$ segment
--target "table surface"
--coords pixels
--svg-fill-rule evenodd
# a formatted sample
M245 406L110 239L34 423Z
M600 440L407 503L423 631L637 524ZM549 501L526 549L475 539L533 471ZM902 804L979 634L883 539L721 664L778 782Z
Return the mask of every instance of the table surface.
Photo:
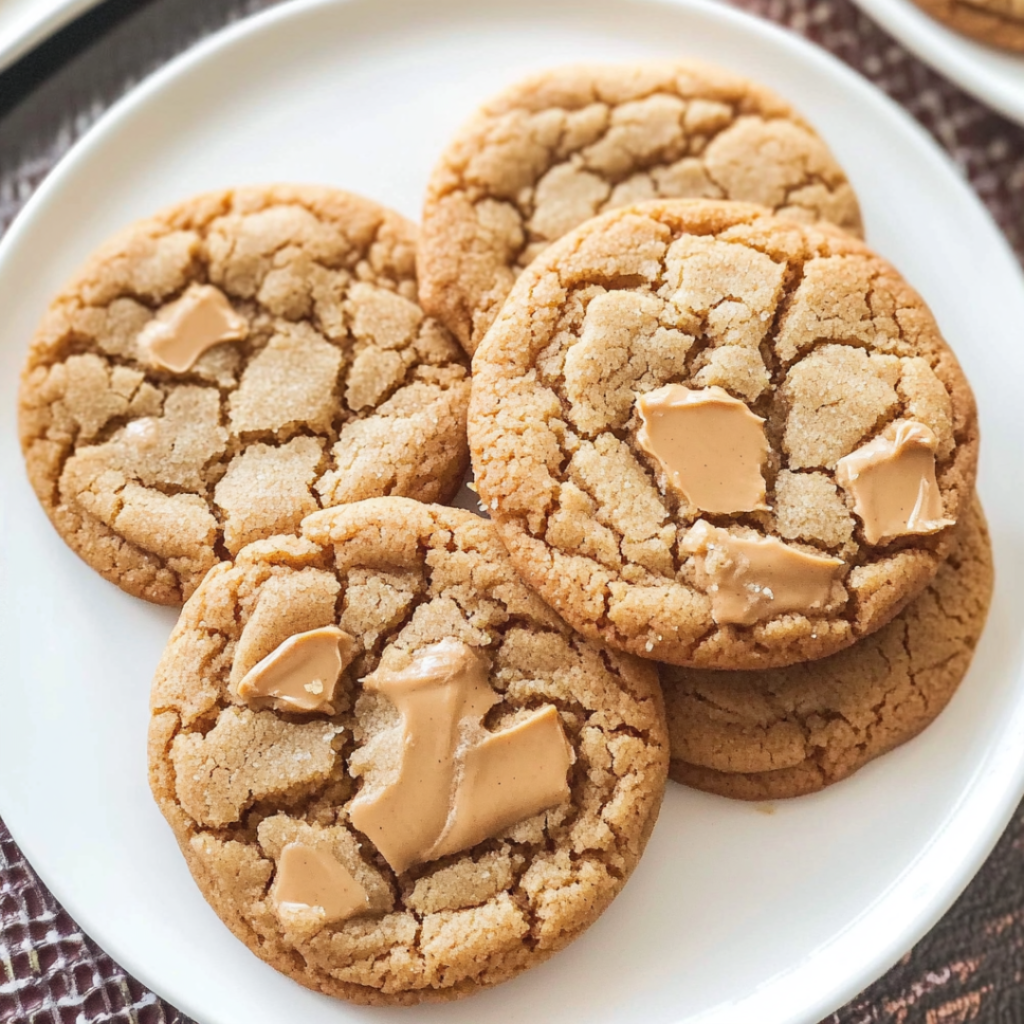
M0 235L55 163L112 103L152 71L208 33L281 0L109 0L0 75ZM830 1018L826 1024L1013 1024L1024 1021L1024 803L982 870L944 919L884 977ZM906 52L846 0L733 0L735 5L783 24L830 50L904 105L953 157L1024 261L1024 131L961 92ZM90 941L39 882L0 820L0 1023L87 1024L102 1022L141 1024L189 1024L188 1019L136 982Z

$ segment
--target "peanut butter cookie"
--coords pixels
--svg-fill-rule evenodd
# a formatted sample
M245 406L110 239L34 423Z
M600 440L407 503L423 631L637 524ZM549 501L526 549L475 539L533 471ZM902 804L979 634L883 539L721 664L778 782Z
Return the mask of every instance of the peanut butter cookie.
M374 496L392 494L445 501L457 490L468 461L464 430L469 387L465 356L444 328L419 308L414 268L415 226L369 200L327 188L279 186L241 189L200 196L129 228L102 247L52 303L31 345L20 391L20 432L30 480L51 521L71 548L107 579L140 598L171 605L188 597L210 567L253 540L292 530L313 510Z
M596 214L648 199L686 197L740 200L769 206L785 217L806 222L825 219L858 236L862 230L858 203L846 176L823 141L792 107L768 89L710 65L693 62L647 62L635 65L575 66L547 71L515 85L486 104L445 150L429 183L420 238L419 269L423 307L447 325L471 354L475 351L521 271L552 242Z
M991 45L1013 51L1024 52L1024 0L914 0L918 5L931 15L957 31Z
M831 654L888 623L931 580L948 553L951 531L973 494L978 442L976 411L969 386L924 303L891 266L854 238L831 227L781 220L760 207L703 200L665 200L630 207L595 218L553 245L523 273L475 358L469 432L477 485L518 570L576 629L620 649L676 665L728 669L773 668Z
M983 516L976 502L959 529L953 553L932 582L903 613L872 636L827 659L764 672L716 672L664 666L661 675L668 714L672 757L670 774L676 781L725 796L753 800L786 798L812 792L845 778L869 761L914 737L939 715L966 674L987 616L993 581L991 548Z
M566 945L600 915L628 879L653 829L667 777L668 745L662 698L654 666L579 638L517 577L491 523L468 512L393 498L373 499L312 514L298 536L259 540L213 570L186 604L153 682L149 751L151 787L202 892L230 929L261 958L308 987L363 1004L407 1004L456 998L508 979Z

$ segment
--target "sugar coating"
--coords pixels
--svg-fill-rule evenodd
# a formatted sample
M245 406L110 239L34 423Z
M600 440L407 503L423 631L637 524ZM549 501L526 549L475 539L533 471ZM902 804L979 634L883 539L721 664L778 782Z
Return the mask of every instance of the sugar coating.
M730 797L759 800L791 797L818 790L846 777L872 759L911 739L939 715L966 674L986 619L993 583L992 551L984 518L977 500L960 526L952 554L926 589L893 621L856 645L823 660L763 672L717 672L662 666L661 675L669 721L672 756L670 775L679 782Z
M660 807L668 766L668 742L661 695L654 666L580 638L516 576L492 524L468 512L382 497L317 513L304 522L300 536L259 540L214 569L186 604L153 681L149 745L150 785L204 895L231 930L261 958L311 988L360 1003L401 1004L456 998L511 977L563 947L595 920L625 883L643 850ZM498 732L549 706L556 709L576 759L569 772L570 800L470 849L394 874L366 836L353 829L348 812L362 779L376 783L394 776L400 761L396 709L383 695L363 690L359 681L382 664L399 670L416 651L450 637L471 645L487 659L498 702L484 722ZM291 715L249 708L236 696L235 681L289 635L335 623L357 640L358 653L334 693L337 715ZM289 842L299 842L334 856L368 894L370 913L328 926L314 908L274 911L273 882L280 853Z
M211 566L253 540L294 529L310 511L371 496L396 493L427 501L448 499L458 485L468 459L463 435L469 386L464 356L444 328L419 308L414 266L415 226L368 200L326 188L277 186L203 195L131 227L102 247L50 306L29 349L20 395L20 433L30 480L61 537L88 563L128 592L164 604L186 599ZM138 337L163 309L196 284L218 288L248 325L247 338L210 347L187 372L171 373L152 362Z
M782 221L758 207L701 200L668 200L611 212L558 241L523 274L475 359L469 431L476 483L518 570L577 630L640 656L696 667L764 668L825 656L884 625L933 577L948 551L950 530L876 547L865 542L849 501L835 482L836 462L857 446L909 419L926 424L938 437L937 476L946 519L957 519L973 493L978 441L976 410L968 384L925 304L894 270L858 240L829 228ZM695 579L695 564L679 544L700 513L670 488L659 487L658 470L637 440L636 397L669 383L722 387L763 419L771 450L765 470L769 511L708 517L741 537L776 537L806 552L842 558L848 568L828 605L811 614L776 615L751 626L716 626L708 593Z
M934 17L948 24L951 28L989 44L1013 51L1024 52L1024 4L1019 0L914 0L917 4Z
M476 350L520 272L552 242L596 214L648 199L684 197L730 199L763 204L798 222L827 220L856 235L862 232L857 199L842 170L821 138L785 101L763 87L715 67L697 62L646 62L641 65L579 65L547 71L519 83L488 102L444 151L428 186L418 255L423 306L448 326L471 354Z

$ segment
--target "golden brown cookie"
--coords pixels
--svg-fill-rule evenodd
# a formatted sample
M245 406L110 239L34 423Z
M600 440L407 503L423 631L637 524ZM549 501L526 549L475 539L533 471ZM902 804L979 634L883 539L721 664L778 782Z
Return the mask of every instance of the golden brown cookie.
M940 714L966 674L986 619L993 585L992 552L983 514L976 502L959 529L953 553L923 593L895 620L858 644L827 659L764 672L718 672L663 666L661 674L668 716L672 756L670 776L679 782L728 797L754 800L787 798L812 792L845 778L869 761L914 737Z
M674 664L730 670L775 667L829 655L886 624L930 581L947 555L953 522L964 513L973 490L978 444L976 409L970 387L923 301L891 266L856 239L831 227L798 225L746 204L666 199L596 217L552 246L523 273L475 358L469 432L477 486L517 569L576 629L622 650Z
M469 459L464 437L469 387L464 355L445 330L417 306L414 225L375 203L337 190L308 186L274 186L205 194L130 227L98 250L50 306L30 347L20 394L20 432L30 480L50 519L69 546L107 579L136 596L171 605L188 597L210 567L256 539L295 529L304 516L320 508L385 494L446 501L457 489Z
M213 570L186 604L153 682L149 751L151 787L204 895L231 930L261 958L308 987L360 1003L404 1004L456 998L508 979L566 945L598 917L629 878L654 825L666 781L669 745L655 666L581 639L518 579L491 523L469 512L382 497L317 513L304 520L300 536L259 540Z
M804 222L825 219L859 236L862 229L857 199L843 171L821 138L791 106L768 89L711 65L694 62L649 62L627 65L581 65L549 70L516 84L486 104L445 150L428 184L418 261L423 307L447 325L470 353L474 353L521 271L552 242L597 213L653 198L702 197L754 202L776 209L781 216Z
M1024 2L1020 0L914 0L918 5L931 15L957 31L991 45L1024 53Z

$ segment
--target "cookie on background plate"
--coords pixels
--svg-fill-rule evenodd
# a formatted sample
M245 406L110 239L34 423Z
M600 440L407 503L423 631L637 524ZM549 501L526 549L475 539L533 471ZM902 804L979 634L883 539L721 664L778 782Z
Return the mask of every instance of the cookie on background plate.
M1024 0L913 0L925 11L955 30L985 43L1013 51L1024 52Z
M893 268L858 240L833 228L785 221L756 206L700 200L666 200L631 207L596 218L556 243L524 272L475 358L469 433L477 486L519 573L580 632L636 654L676 664L721 669L771 668L832 654L887 623L932 579L948 553L953 526L970 505L978 455L978 427L973 394L926 305Z
M713 66L697 62L652 62L622 65L581 65L548 70L521 82L489 101L446 148L430 179L423 215L418 260L423 307L446 324L470 353L474 353L522 269L554 241L595 214L650 198L701 197L755 202L776 209L780 215L800 221L827 220L856 235L863 231L857 200L849 181L821 137L790 105L765 87Z
M858 644L826 659L763 672L719 672L663 666L661 676L666 703L672 756L670 776L679 782L723 796L754 800L788 798L812 792L845 778L870 761L916 736L942 712L967 672L987 617L994 576L990 541L981 508L976 502L959 528L953 553L924 592L892 622Z
M314 514L304 521L300 536L257 541L211 572L185 606L153 681L149 750L151 787L204 896L232 931L261 958L308 987L358 1003L401 1004L456 998L509 978L560 950L597 918L624 885L644 849L660 807L667 775L669 744L655 666L579 638L517 578L491 523L470 512L382 497Z
M469 388L466 358L445 329L417 305L414 224L369 200L325 187L281 185L230 190L199 196L130 227L101 247L51 304L30 347L20 393L20 432L29 478L48 516L69 546L103 576L133 595L169 605L187 598L210 567L251 541L295 529L304 516L320 508L389 493L444 502L456 492L468 462L464 431Z

